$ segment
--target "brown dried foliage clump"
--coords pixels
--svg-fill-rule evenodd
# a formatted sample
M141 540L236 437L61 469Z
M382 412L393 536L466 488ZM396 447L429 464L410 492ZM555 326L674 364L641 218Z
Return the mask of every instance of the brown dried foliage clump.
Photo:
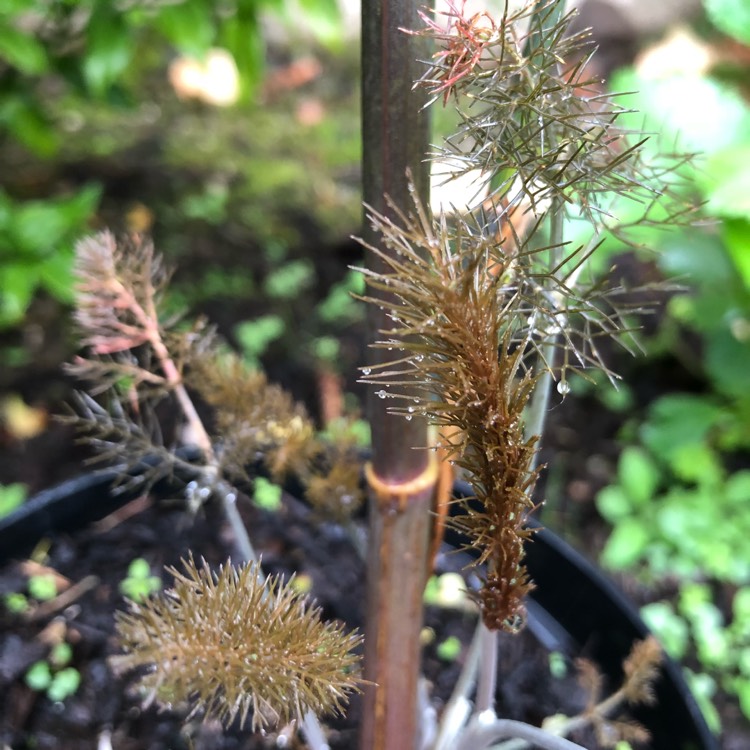
M320 611L277 577L263 577L257 562L235 568L229 562L214 573L205 562L198 567L192 558L184 562L184 573L172 568L167 569L175 578L172 589L141 604L130 602L130 612L117 614L117 630L124 653L110 658L117 673L141 669L140 686L162 704L186 703L228 725L237 717L243 725L251 712L253 729L302 719L309 710L320 715L340 712L350 693L359 691L358 658L353 652L362 640L357 633L345 633L341 624L321 621Z
M76 319L86 351L68 368L71 373L87 381L87 392L103 395L104 406L86 393L78 394L77 415L71 418L87 441L97 449L101 460L115 461L131 472L145 458L156 455L162 460L133 474L127 481L150 483L177 468L198 475L198 481L213 490L219 481L250 481L249 472L263 466L276 481L293 474L310 486L309 498L322 513L342 519L357 510L362 501L358 472L344 470L343 465L357 462L356 449L345 430L332 431L330 440L322 440L306 410L279 386L269 383L264 373L252 368L218 339L211 328L200 321L191 326L179 325L177 316L168 321L163 302L169 275L150 240L135 235L118 241L110 232L103 232L80 241L76 248ZM184 461L167 445L154 405L163 398L171 399L178 419L176 434L201 450L203 464ZM213 410L207 427L193 403L194 393Z

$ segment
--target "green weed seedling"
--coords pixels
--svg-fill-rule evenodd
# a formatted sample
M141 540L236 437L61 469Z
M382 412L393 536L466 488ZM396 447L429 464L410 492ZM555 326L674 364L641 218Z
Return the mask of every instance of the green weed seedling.
M455 636L449 636L437 646L436 651L437 655L441 660L451 662L457 659L461 652L461 641Z
M12 592L4 594L3 601L6 610L15 615L21 615L25 613L29 610L30 606L28 599L25 594L18 592Z
M253 501L256 506L269 512L275 512L279 510L281 506L281 500L282 488L278 485L262 477L257 477L254 481L254 488Z
M0 519L8 515L23 503L26 497L26 489L25 485L19 483L16 483L4 486L0 486Z
M146 560L142 558L136 558L129 564L127 577L120 583L119 588L120 592L126 597L135 602L139 602L144 600L153 594L161 590L162 586L162 582L160 578L151 574L150 566Z
M3 596L3 602L6 609L13 614L23 614L30 610L32 606L30 599L36 600L38 602L50 601L56 597L58 593L55 577L51 574L38 574L30 577L27 584L27 593L21 592L12 592L8 593Z
M647 605L641 614L670 654L678 660L693 652L704 672L686 674L709 725L718 731L721 723L711 699L718 686L738 699L743 713L750 718L750 587L750 505L750 472L742 470L728 476L709 438L723 413L691 396L663 397L653 408L642 432L651 451L633 445L623 451L618 467L618 482L602 490L597 499L598 510L614 527L600 559L612 569L638 571L651 580L676 579L680 581L677 606L663 600ZM736 588L731 619L728 623L714 600L714 592L706 579ZM687 401L698 408L688 408Z
M35 599L41 602L49 601L55 598L58 594L57 585L55 578L52 574L46 574L32 575L28 582L28 590L30 595Z
M40 660L30 667L25 676L25 682L32 689L38 692L44 692L49 699L54 702L61 702L76 693L80 685L81 678L78 670L69 665L72 658L72 650L69 644L62 642L53 647L47 661Z
M259 359L271 343L281 337L285 330L285 323L279 315L265 315L252 320L242 322L235 327L235 334L244 358L250 365L259 366Z

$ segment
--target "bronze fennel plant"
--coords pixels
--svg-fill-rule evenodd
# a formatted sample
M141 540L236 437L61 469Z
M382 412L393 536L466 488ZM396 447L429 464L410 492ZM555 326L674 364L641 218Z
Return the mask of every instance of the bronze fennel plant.
M676 158L660 161L646 154L641 136L618 129L619 108L587 76L583 37L565 35L570 18L555 1L534 3L496 20L484 13L467 17L460 2L416 33L430 37L439 47L420 82L436 102L456 100L460 126L432 156L449 178L476 171L478 199L460 211L432 213L415 193L411 205L390 205L391 217L371 209L368 218L383 244L367 246L380 262L377 270L362 269L373 292L366 300L385 309L394 325L383 330L376 346L395 352L393 360L362 369L364 382L375 384L377 397L393 403L391 419L424 419L437 427L442 455L466 476L480 505L469 503L452 519L487 570L478 598L485 627L516 632L523 624L523 599L532 586L522 562L537 472L536 455L552 381L564 397L570 373L598 368L614 379L597 346L603 336L630 343L626 290L591 273L588 262L607 233L633 245L628 229L656 222L672 224L689 216L690 207L681 199ZM121 463L126 481L152 482L165 472L181 473L199 500L219 496L248 560L253 556L236 512L237 485L248 481L259 462L277 480L291 472L303 481L311 501L343 518L362 500L354 441L344 428L333 443L322 441L302 408L219 343L208 327L166 324L158 303L166 278L148 242L138 238L120 245L106 232L78 244L78 321L90 353L71 368L107 398L104 406L86 394L79 397L77 423L104 455ZM319 622L315 613L277 581L264 579L254 561L236 571L228 564L216 575L190 560L165 599L134 606L118 622L126 653L115 661L121 668L152 665L146 684L160 700L196 699L200 707L225 719L245 718L251 708L256 726L336 711L360 684L351 652L359 638ZM182 419L173 441L197 446L201 457L190 461L169 446L154 414L161 399L171 399ZM628 675L621 699L646 700L657 654L646 650ZM591 240L578 248L565 243L565 227L573 218L591 225ZM192 392L216 410L208 431L192 401ZM598 704L590 706L589 719L605 721ZM159 463L145 468L140 460L157 452ZM639 207L619 221L624 205Z

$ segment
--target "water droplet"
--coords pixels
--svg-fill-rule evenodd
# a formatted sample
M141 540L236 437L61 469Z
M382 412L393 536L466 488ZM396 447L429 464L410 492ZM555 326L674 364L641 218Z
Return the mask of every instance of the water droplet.
M419 404L420 402L420 398L414 398L413 400L415 404Z
M387 392L384 390L380 390L375 393L375 395L382 399L385 399L387 395Z
M361 370L362 374L366 376L370 375L372 371L371 368L367 367L363 367Z
M503 629L507 631L507 632L516 633L520 632L523 628L525 624L524 618L519 614L514 614L503 621Z
M412 416L411 414L408 414L404 416L407 421L411 421L412 420Z
M568 382L564 380L560 380L557 385L557 389L558 393L564 396L570 392L570 386Z
M413 406L409 406L407 409L407 410L410 414L414 412L415 410Z
M415 361L418 362L422 362L424 358L424 355L420 354L417 354L414 358Z

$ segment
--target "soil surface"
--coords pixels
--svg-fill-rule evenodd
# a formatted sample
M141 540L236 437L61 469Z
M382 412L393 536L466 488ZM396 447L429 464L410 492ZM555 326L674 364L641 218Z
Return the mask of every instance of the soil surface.
M113 631L115 610L126 608L120 586L133 559L143 557L157 575L165 565L175 565L191 551L218 566L232 549L231 536L216 506L206 506L193 519L176 503L142 498L74 535L56 535L50 539L45 568L61 578L61 592L83 582L89 584L83 593L53 612L44 612L48 605L38 604L24 617L0 611L0 728L0 739L7 747L45 749L114 747L128 750L170 748L261 748L283 746L278 735L259 736L235 726L226 732L215 722L185 721L185 711L142 708L129 678L113 676L106 659L118 650ZM311 523L310 510L292 498L286 498L281 512L270 513L243 502L242 511L267 572L304 577L325 617L344 620L351 628L363 625L364 566L338 525ZM584 708L586 697L569 662L566 676L551 680L548 654L527 631L519 637L504 636L498 663L504 677L498 698L501 715L535 723L557 711L575 714ZM433 703L439 708L449 697L473 631L474 615L463 611L429 607L425 621L429 641L424 650L424 674L431 684ZM73 649L71 664L81 675L81 689L63 702L56 702L25 685L23 676L33 663L48 656L52 644L65 640ZM355 697L344 719L328 721L332 749L355 750L360 707ZM21 563L13 563L0 570L0 595L25 590L29 569ZM453 636L464 644L457 659L447 661L438 657L437 646ZM441 572L458 565L454 555L440 555ZM598 747L591 736L580 732L577 739L591 749Z

